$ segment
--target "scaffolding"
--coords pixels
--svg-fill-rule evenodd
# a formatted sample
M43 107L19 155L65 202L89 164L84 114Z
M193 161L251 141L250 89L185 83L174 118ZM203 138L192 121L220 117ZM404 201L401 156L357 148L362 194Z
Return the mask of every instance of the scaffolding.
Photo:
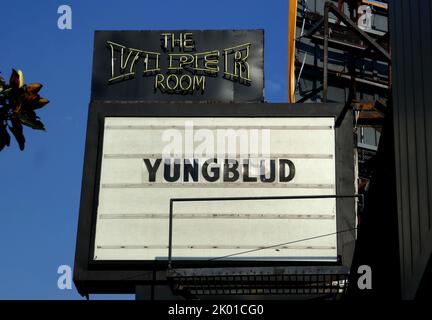
M387 1L348 1L300 0L297 5L296 68L296 94L297 102L338 102L344 104L344 112L354 112L354 126L357 143L358 179L358 186L359 192L364 192L372 173L373 164L377 149L380 135L391 96L391 59L389 51L388 6Z

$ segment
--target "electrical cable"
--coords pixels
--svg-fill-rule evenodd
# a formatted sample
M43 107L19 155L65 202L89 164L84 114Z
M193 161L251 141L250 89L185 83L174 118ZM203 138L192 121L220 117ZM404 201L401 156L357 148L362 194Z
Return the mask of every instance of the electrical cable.
M245 251L239 252L232 254L219 257L217 257L207 260L208 261L213 261L227 258L247 253L274 248L290 244L302 242L321 238L339 234L342 233L354 231L358 229L357 227L349 229L348 229L335 232L321 235L292 241L287 242L269 246L259 248ZM143 272L136 274L136 275L123 278L122 280L128 280L140 277L141 276L150 273L154 272L152 271L146 271L148 272Z
M321 235L292 241L275 245L268 246L260 248L254 249L249 250L236 253L219 257L214 258L207 260L210 261L219 260L238 255L248 253L274 248L280 247L286 245L305 241L312 240L338 234L352 231L357 230L357 227L349 229L348 229L335 232Z
M303 9L302 11L303 19L301 31L299 38L297 38L297 40L303 37L305 24L306 20L306 12L308 11L307 4L307 0L302 0L302 5ZM306 60L307 54L306 50L303 57L303 59L302 64L298 75L296 84L295 89L296 93L298 91L299 85L299 84L303 70Z

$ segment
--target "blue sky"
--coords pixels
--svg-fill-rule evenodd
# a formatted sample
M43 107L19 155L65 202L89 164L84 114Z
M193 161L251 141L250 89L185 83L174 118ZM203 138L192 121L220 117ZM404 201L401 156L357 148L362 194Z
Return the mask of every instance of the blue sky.
M1 176L0 181L0 299L82 299L75 290L58 290L57 285L57 269L61 264L73 267L82 173L83 155L90 87L93 40L94 30L207 29L252 29L261 28L265 30L265 73L266 99L271 102L286 102L287 76L287 0L274 0L267 3L256 0L241 1L221 0L214 2L200 0L184 1L169 0L157 1L133 0L55 1L44 0L36 1L19 1L3 1L0 10L0 70L4 78L8 79L12 68L23 70L26 83L37 82L44 84L41 95L49 99L50 103L38 113L47 127L47 133L25 128L26 146L25 152L20 152L15 141L0 153ZM62 3L72 7L72 30L60 30L57 26L57 9ZM133 296L102 296L91 296L91 298L133 298Z

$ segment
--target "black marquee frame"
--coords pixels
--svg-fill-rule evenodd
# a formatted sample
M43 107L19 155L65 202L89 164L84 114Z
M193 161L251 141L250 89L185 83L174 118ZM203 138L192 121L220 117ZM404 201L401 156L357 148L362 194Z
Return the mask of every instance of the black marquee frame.
M104 117L272 117L334 117L337 124L335 129L336 161L336 195L354 195L354 145L352 112L344 113L342 104L239 103L224 104L186 103L102 102L92 102L89 109L86 139L81 196L74 270L74 282L80 294L85 295L92 293L134 293L137 285L159 284L167 282L168 260L142 261L96 261L91 258L93 253L98 198L104 122ZM337 231L348 230L352 231L337 233L338 251L338 262L319 262L253 261L176 261L176 267L200 268L205 267L247 267L324 265L333 266L345 266L350 268L354 251L356 232L355 198L340 197L336 199L337 213Z

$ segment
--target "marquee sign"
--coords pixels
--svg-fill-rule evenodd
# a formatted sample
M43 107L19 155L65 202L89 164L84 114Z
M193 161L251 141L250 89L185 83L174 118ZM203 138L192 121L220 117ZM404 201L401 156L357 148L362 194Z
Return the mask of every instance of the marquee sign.
M341 114L342 106L330 104L313 105L261 104L216 104L186 103L182 104L93 102L90 107L87 137L74 278L78 288L83 291L106 290L94 288L123 288L129 284L132 291L135 281L151 281L153 275L143 271L166 267L168 255L170 198L179 198L263 196L289 196L354 194L354 178L352 144L352 119L349 113L339 126L335 126L336 118ZM172 257L177 266L234 265L301 262L305 264L321 263L350 265L355 236L354 232L338 232L354 228L355 222L354 199L318 198L244 202L240 201L196 202L176 203L173 213ZM270 246L281 243L289 243L276 248Z
M225 117L183 118L166 117L161 118L105 117L104 132L94 255L94 260L148 260L165 259L167 251L169 203L171 198L194 197L229 197L255 195L321 195L335 194L336 184L334 118L290 118L258 117L253 119L240 117L234 119ZM314 260L337 261L336 226L336 199L308 200L276 200L269 203L258 201L246 204L242 201L213 203L209 202L186 203L179 205L174 217L174 254L177 259L198 259L207 260L240 251L314 236L324 233L335 233L331 237L307 241L298 245L284 246L278 250L270 249L237 256L232 259Z
M263 101L263 30L221 30L187 31L177 30L175 31L96 31L95 36L95 43L93 63L92 100L155 101L185 101L258 102Z
M91 99L88 121L74 273L74 282L81 294L108 292L135 292L137 285L169 284L167 269L187 267L248 267L302 265L350 266L355 242L355 200L350 197L334 197L354 194L352 116L349 112L337 126L343 106L334 104L263 104L263 30L156 30L151 31L99 31L95 32ZM255 198L273 198L262 201Z

